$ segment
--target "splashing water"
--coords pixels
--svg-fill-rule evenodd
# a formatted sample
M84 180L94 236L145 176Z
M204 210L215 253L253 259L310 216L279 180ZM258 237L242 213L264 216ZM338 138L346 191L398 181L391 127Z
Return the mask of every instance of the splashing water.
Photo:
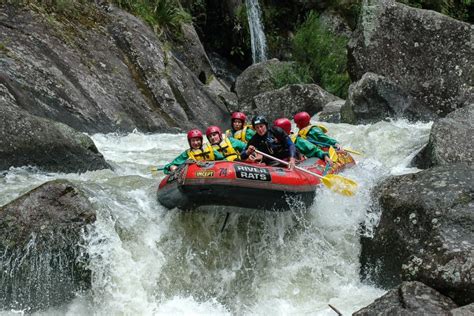
M101 134L92 136L96 145L115 169L75 174L44 173L30 168L12 168L0 178L0 206L46 181L59 178L67 178L85 190L99 212L93 231L87 238L93 281L91 292L75 299L70 304L39 313L43 315L129 314L146 315L232 315L303 314L334 315L328 304L335 306L344 314L349 314L369 304L385 292L359 281L360 223L364 224L366 234L370 234L378 215L369 211L371 201L370 192L377 182L390 175L418 171L407 166L412 158L428 140L431 124L411 124L405 121L394 121L365 125L326 124L330 135L346 146L365 153L364 157L354 156L358 162L356 166L344 172L343 176L357 181L359 190L355 197L344 197L322 187L318 190L314 205L307 211L295 200L290 211L282 213L268 212L250 212L230 215L225 232L219 232L225 217L225 208L215 210L185 213L175 210L167 211L156 202L155 192L159 179L151 176L150 167L168 162L188 146L185 135L131 133L127 135ZM2 311L0 315L15 315L23 311Z

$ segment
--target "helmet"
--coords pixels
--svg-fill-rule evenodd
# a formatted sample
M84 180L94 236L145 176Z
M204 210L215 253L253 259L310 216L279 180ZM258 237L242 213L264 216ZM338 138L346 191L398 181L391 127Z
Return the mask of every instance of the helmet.
M291 132L291 122L286 118L278 118L280 119L276 119L273 123L274 126L277 126L281 128L289 135Z
M298 128L303 128L310 124L310 115L306 112L299 112L294 116L294 120Z
M206 131L206 135L208 139L212 133L218 132L220 136L221 135L222 135L221 129L217 126L209 126Z
M203 139L203 135L201 131L198 129L191 129L187 134L188 143L191 139L192 138L201 138L201 140Z
M260 115L255 116L252 120L252 126L255 127L255 125L260 124L266 124L264 125L268 126L268 123L265 117Z
M241 121L244 122L246 121L246 115L244 113L240 112L234 112L233 114L232 112L231 121L233 121L235 119L243 120Z

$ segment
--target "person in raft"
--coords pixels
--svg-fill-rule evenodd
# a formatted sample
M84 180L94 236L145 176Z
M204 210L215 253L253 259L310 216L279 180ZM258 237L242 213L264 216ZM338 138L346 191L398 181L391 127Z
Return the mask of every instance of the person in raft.
M187 133L187 137L190 148L182 153L171 162L165 166L163 170L165 174L173 173L179 166L183 164L188 160L200 161L203 160L211 161L216 160L223 160L224 156L220 153L212 148L211 145L207 144L203 145L203 135L201 131L197 129L192 129Z
M242 160L246 159L251 155L255 153L255 149L267 154L283 160L289 160L288 169L293 170L295 166L296 149L294 144L284 130L279 127L274 126L268 129L268 123L265 117L258 115L252 119L252 125L256 132L256 133L249 141L246 148L241 153ZM275 161L265 157L263 157L263 162L269 165L274 165Z
M223 137L221 130L218 126L211 126L207 128L206 133L207 138L213 149L217 151L223 155L227 161L233 161L240 158L240 152L246 147L246 143L231 137Z
M325 147L325 145L321 145L317 143L323 143L335 147L339 150L343 150L341 145L334 139L330 137L325 134L326 130L322 130L322 126L314 125L310 125L310 115L306 112L299 112L294 116L294 120L298 128L299 128L298 135L303 138L316 145L320 146Z
M232 137L245 143L246 143L254 136L256 132L251 127L251 125L246 125L246 115L241 112L234 112L231 116L231 129L226 130L225 135L227 137Z
M273 121L273 126L277 126L284 130L290 137L290 138L295 145L298 152L305 156L309 158L316 157L323 160L330 165L334 164L330 158L329 159L329 154L321 149L317 146L304 139L297 134L291 132L291 122L286 118L280 118Z

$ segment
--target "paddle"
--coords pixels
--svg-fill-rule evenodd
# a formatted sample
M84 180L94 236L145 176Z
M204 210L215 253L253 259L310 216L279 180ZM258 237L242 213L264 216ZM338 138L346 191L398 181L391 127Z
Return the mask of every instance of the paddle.
M331 145L326 143L315 141L308 138L305 140L307 140L312 143L316 145L322 146L325 147L331 147ZM354 154L363 156L363 153L359 152L349 148L343 148L343 150Z
M338 156L336 151L331 145L329 148L329 157L333 162L337 162L338 158Z
M329 174L325 176L322 176L311 171L297 166L295 166L296 169L312 175L319 178L324 185L335 192L347 196L353 196L355 193L358 184L354 181L343 177L339 175ZM285 165L289 165L289 163L267 154L262 152L256 149L255 152L263 156L281 163Z
M160 171L164 170L164 166L159 166L155 167L151 167L150 170L152 174L153 175L157 175L157 172Z

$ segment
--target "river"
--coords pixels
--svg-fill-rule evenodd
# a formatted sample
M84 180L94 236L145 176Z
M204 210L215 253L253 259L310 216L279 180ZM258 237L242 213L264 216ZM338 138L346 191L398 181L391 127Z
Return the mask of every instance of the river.
M157 184L163 174L153 175L149 167L167 163L187 147L185 134L144 134L137 132L125 135L111 134L97 134L92 137L98 148L115 169L75 174L44 173L32 168L14 168L0 175L0 206L46 181L59 178L67 178L85 190L98 211L98 216L92 232L87 237L93 275L92 290L78 297L70 304L35 314L40 315L238 315L336 315L327 304L332 305L346 315L358 310L384 294L385 290L363 283L359 279L360 234L370 234L379 217L377 209L372 206L371 190L378 181L390 175L417 172L407 165L428 140L431 123L410 123L402 120L366 125L326 124L330 135L346 146L366 153L363 157L355 156L358 165L342 174L360 184L356 197L344 197L324 188L319 189L314 205L307 211L295 202L291 211L282 213L254 211L231 215L224 231L220 232L225 216L225 209L185 213L175 210L166 210L157 203L155 195ZM2 311L0 315L19 315L23 311Z

